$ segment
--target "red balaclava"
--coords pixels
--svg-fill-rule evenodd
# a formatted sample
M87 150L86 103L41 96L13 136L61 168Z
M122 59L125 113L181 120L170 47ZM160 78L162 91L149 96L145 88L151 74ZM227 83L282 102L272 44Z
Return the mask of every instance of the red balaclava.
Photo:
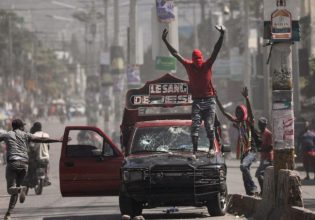
M198 49L194 49L192 53L192 58L193 64L197 67L201 67L204 61L203 62L203 57L202 52Z
M237 112L237 109L240 109L243 115L243 118L239 118L236 113L235 111L235 113L237 118L238 119L243 121L247 120L248 114L248 112L246 106L241 104L242 105L238 105L236 108L236 110Z

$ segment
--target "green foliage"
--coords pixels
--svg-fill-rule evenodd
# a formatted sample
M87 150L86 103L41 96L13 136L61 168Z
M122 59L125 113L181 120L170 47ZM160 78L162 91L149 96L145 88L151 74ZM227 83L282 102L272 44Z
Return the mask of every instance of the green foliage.
M312 75L314 75L315 71L315 57L313 57L309 59L309 66L311 74Z

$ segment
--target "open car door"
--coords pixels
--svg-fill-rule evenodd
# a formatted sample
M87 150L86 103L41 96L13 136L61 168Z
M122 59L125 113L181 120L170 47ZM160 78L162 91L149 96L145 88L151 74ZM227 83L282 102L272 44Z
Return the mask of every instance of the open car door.
M120 169L124 157L121 151L102 130L95 127L87 126L69 126L65 128L64 139L59 164L60 188L62 196L89 196L118 195L120 184ZM72 139L68 142L67 142L68 138Z

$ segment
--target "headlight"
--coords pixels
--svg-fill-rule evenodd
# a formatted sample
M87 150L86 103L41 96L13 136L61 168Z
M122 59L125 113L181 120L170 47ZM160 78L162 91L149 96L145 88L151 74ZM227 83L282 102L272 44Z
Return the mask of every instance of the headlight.
M144 175L143 171L123 171L123 180L126 182L130 182L142 180L144 179Z

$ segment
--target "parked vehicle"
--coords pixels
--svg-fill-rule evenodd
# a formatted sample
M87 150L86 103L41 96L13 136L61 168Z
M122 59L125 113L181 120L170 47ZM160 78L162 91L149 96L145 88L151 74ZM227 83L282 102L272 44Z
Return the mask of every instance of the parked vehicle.
M197 159L192 158L192 147L190 134L191 118L191 96L188 86L188 82L167 74L156 80L148 82L142 88L129 90L126 96L126 105L121 126L121 150L101 129L90 126L68 126L65 130L60 160L60 188L63 196L119 195L119 202L121 214L127 214L131 216L141 215L143 209L161 206L206 206L211 216L219 216L225 214L227 199L226 175L227 171L223 152L231 150L221 145L219 139L215 139L215 146L216 156L208 158L208 142L204 129L201 129ZM73 140L67 143L69 137Z
M81 116L85 114L85 108L84 104L80 103L74 103L70 106L69 111L72 117L73 116Z

